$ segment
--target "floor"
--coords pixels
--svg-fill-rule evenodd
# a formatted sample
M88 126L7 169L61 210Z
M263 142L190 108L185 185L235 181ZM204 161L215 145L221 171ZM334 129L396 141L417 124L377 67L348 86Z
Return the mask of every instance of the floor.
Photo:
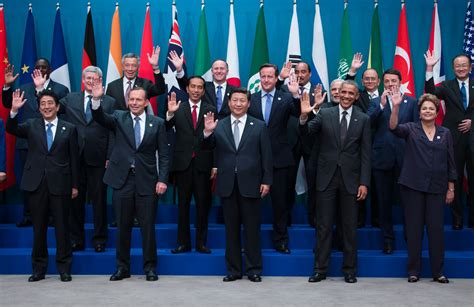
M34 283L27 283L28 275L0 275L0 306L103 306L107 305L124 306L290 306L448 306L472 306L474 299L474 279L452 279L450 284L439 284L425 278L415 284L409 284L406 279L392 278L360 278L357 284L347 284L338 276L319 283L311 284L303 277L263 277L262 283L253 283L245 279L223 284L221 276L161 276L158 282L146 282L143 276L133 276L129 279L116 282L108 282L108 276L99 276L75 275L71 283L61 283L58 276L48 276L45 280Z

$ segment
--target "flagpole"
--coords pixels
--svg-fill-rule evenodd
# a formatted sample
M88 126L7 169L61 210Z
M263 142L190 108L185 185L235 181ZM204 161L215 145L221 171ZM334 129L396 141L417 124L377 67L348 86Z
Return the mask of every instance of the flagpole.
M344 9L346 9L348 5L348 0L344 0Z
M32 12L32 3L29 3L29 11Z
M378 5L378 0L374 0L374 7L375 9Z

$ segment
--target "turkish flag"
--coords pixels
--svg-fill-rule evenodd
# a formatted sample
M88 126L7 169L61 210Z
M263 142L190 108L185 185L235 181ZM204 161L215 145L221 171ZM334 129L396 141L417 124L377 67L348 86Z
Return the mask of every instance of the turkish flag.
M402 4L402 7L399 21L398 34L395 53L394 60L393 68L399 70L401 73L402 79L400 88L401 92L408 96L416 97L415 92L414 84L413 67L411 57L410 46L406 16L406 11L405 4Z
M5 140L0 139L0 145L5 146L6 162L6 170L0 170L6 172L7 178L5 182L0 183L0 191L7 189L15 183L14 163L15 151L15 142L16 140L14 136L8 133L5 133ZM6 31L4 19L4 8L0 6L0 84L4 85L4 73L5 69L9 63L8 58L7 48ZM1 94L0 96L0 115L4 125L5 125L7 118L9 115L10 109L5 108L1 102ZM5 129L4 127L0 127L0 129ZM1 160L0 163L4 163ZM5 143L3 145L3 140Z

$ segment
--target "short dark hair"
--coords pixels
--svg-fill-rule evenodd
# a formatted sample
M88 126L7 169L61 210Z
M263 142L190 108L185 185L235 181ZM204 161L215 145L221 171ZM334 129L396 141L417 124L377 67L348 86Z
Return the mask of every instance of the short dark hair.
M342 85L341 83L341 88L345 85L350 85L356 88L357 93L359 93L359 87L356 81L352 80L348 79L350 80L343 80Z
M424 102L428 101L432 102L435 106L436 108L436 112L439 112L440 108L440 101L437 97L436 95L430 94L426 93L428 94L422 94L424 95L420 96L418 103L418 108L420 112L422 106Z
M311 73L311 65L309 65L309 63L305 61L301 61L297 63L296 64L296 65L301 64L299 63L306 64L307 68L309 73Z
M187 87L188 87L191 80L194 79L200 79L203 83L204 86L206 82L206 81L202 76L198 75L193 75L188 78L188 82L186 86Z
M266 64L261 65L259 69L259 73L262 69L267 68L273 68L275 71L275 76L278 76L279 74L279 70L277 65L269 63L264 63Z
M47 89L46 89L42 91L37 95L37 99L38 105L40 104L40 100L45 96L47 96L52 97L55 103L55 105L59 105L59 98L56 93L51 90Z
M401 82L402 78L400 71L396 69L390 68L386 70L385 70L383 74L382 79L383 80L386 74L390 74L398 76L398 77Z
M230 100L235 93L238 93L245 94L248 100L250 101L250 93L246 88L242 87L238 88L236 88L230 93L229 100Z
M39 57L41 58L37 58L37 60L35 62L35 67L36 65L39 61L43 61L46 62L46 63L49 69L51 66L49 60L43 57Z
M454 65L454 62L457 58L462 57L466 57L468 59L469 63L469 65L472 65L472 62L471 57L465 54L461 53L462 54L459 54L453 57L452 61L452 65Z
M134 87L129 91L128 95L130 98L130 93L132 92L139 91L143 91L145 94L145 99L148 99L148 94L146 90L143 87L137 86L135 87Z

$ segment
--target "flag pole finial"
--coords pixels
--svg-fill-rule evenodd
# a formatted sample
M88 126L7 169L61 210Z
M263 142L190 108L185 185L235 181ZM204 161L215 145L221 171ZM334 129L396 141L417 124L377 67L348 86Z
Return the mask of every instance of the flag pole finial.
M148 1L146 4L147 8L151 7L150 6L150 3Z
M3 9L4 5L3 3L0 3L0 9Z
M262 0L260 0L260 3L262 6L264 1Z
M374 0L374 4L377 5L378 4L378 0Z
M29 5L29 10L32 10L32 3L29 3L28 7Z
M172 5L176 5L176 1L174 0L173 0Z
M201 5L204 6L205 5L205 1L203 0L201 0Z
M297 1L295 0L293 0L293 3L295 6Z
M319 0L316 0L315 3L317 5L319 5Z
M401 0L401 3L402 5L405 4L405 0Z
M438 2L438 0L434 0L434 4L437 4Z
M115 4L116 7L119 7L119 3L117 1Z
M234 1L232 0L230 0L230 5L233 5L234 3Z

